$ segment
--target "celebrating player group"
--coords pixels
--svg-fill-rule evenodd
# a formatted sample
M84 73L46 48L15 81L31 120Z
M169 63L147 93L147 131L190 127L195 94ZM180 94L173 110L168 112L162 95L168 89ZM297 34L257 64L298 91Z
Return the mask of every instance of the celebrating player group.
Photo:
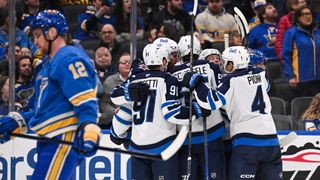
M111 96L112 102L120 107L117 113L113 116L110 139L101 139L101 130L97 124L98 108L96 93L98 79L92 62L84 52L74 47L66 45L67 22L64 16L59 11L46 10L39 13L32 24L32 33L35 43L45 56L42 62L42 68L35 79L35 97L34 108L28 112L12 112L0 119L0 136L1 144L9 141L14 133L34 132L38 135L58 140L73 142L73 145L59 144L48 141L37 142L38 161L31 179L71 179L77 166L86 157L94 155L99 145L99 141L111 141L119 145L123 144L129 152L137 152L148 155L160 155L165 151L170 158L161 160L132 156L132 179L141 180L157 179L182 180L215 179L221 180L228 179L259 179L271 180L282 179L282 166L280 148L275 126L271 114L271 106L268 94L269 85L263 69L250 63L250 57L256 53L242 46L227 47L222 53L215 49L202 50L198 38L189 35L181 37L178 43L168 38L160 38L143 48L143 62L137 60L133 62L130 76L124 83L114 89ZM185 135L188 126L191 128L189 139Z

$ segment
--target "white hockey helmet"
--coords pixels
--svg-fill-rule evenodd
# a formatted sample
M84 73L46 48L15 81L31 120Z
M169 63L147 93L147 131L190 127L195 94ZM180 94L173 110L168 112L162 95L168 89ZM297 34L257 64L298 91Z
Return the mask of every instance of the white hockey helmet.
M242 69L247 68L250 61L250 56L248 50L243 46L233 46L228 48L223 51L222 56L223 67L226 72L230 73L235 70L238 69ZM226 70L227 63L229 62L230 60L233 64L233 70L230 72Z
M168 62L170 54L166 47L161 46L159 47L154 44L149 44L144 48L143 53L143 55L144 61L147 66L154 65L163 65L163 58L166 58Z
M181 57L183 57L189 54L191 50L191 35L186 35L181 37L178 43L178 49ZM200 42L194 35L193 38L193 54L199 55L201 52L201 47Z
M206 58L210 55L218 55L221 59L221 52L220 54L219 50L215 49L205 49L202 51L201 52L198 59L201 60L206 60Z
M152 43L154 44L158 46L158 47L160 46L164 46L168 48L170 54L171 53L178 52L178 44L173 40L169 38L163 37L157 39Z

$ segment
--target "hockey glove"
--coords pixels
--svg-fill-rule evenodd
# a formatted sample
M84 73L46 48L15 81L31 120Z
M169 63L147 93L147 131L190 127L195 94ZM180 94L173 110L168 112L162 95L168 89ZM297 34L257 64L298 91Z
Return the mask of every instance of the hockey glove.
M111 127L110 132L110 140L114 143L118 145L124 144L123 145L125 149L128 149L129 148L130 140L131 139L125 138L121 138L117 136L114 132L113 127Z
M212 113L210 112L212 111L201 108L197 102L192 102L192 107L193 107L192 111L193 113L196 117L196 119L198 119L202 117L206 117L210 115Z
M193 72L189 72L185 74L183 80L183 86L188 88L192 90L196 88L203 80L203 78L200 74Z
M136 83L127 83L125 86L125 96L127 100L131 101L135 101L144 102L146 101L150 90L149 91L150 86L148 84L140 82Z
M76 147L84 156L89 157L95 154L97 150L97 146L98 147L101 135L101 129L96 124L90 123L83 123L78 127L77 132L76 142L75 143Z
M2 117L0 120L0 143L2 144L10 140L10 133L14 132L15 133L26 133L27 131L27 127L25 122L23 118L19 113L15 112L11 112L6 116Z

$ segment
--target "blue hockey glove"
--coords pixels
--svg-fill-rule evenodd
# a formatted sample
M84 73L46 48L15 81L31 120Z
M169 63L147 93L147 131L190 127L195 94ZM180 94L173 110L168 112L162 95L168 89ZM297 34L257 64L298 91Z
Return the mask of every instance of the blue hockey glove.
M26 133L27 131L27 127L25 122L23 118L19 113L15 112L11 112L6 116L2 117L0 120L0 143L2 144L10 140L10 133L14 132L15 133Z
M125 93L125 98L129 101L135 101L144 102L146 101L150 90L149 91L150 86L148 84L141 82L137 82L139 83L128 83L126 84L124 89Z
M90 123L83 123L78 127L77 132L76 142L75 143L76 147L84 156L89 157L95 154L97 150L97 146L98 147L101 135L101 129L96 124Z
M194 89L203 81L203 77L199 74L194 72L189 72L184 75L183 82L182 81L183 86L193 90Z
M196 119L198 119L202 117L206 117L210 115L212 113L210 112L212 111L201 108L197 102L192 102L192 107L193 107L192 111L193 113L196 117Z

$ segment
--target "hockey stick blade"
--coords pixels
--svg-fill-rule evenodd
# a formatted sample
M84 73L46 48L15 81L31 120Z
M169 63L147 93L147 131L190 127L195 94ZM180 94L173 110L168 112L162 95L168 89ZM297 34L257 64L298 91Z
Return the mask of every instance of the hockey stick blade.
M241 38L243 39L244 38L246 34L245 35L244 27L242 26L244 26L239 17L236 13L234 16L234 17L238 26L239 30L240 30Z
M249 32L249 28L248 23L245 17L241 11L241 10L236 7L234 7L234 10L235 12L239 17L242 22L243 26L244 26L245 34L248 34Z
M288 145L294 141L297 137L297 136L296 132L293 131L291 132L286 136L280 139L279 142L281 148L283 148L283 147Z
M97 149L100 150L113 152L118 153L126 154L140 158L146 159L157 160L165 160L159 155L143 153L132 151L123 150L118 148L112 148L100 146L98 146ZM49 143L60 144L71 145L69 146L75 147L74 143L73 142L65 141L57 139L40 136L36 136L24 134L14 133L10 133L10 137L11 136L22 138L35 140Z
M170 146L165 149L161 154L162 159L165 161L171 158L180 148L183 144L188 134L188 128L185 124L180 130L179 133L175 139L170 145Z

